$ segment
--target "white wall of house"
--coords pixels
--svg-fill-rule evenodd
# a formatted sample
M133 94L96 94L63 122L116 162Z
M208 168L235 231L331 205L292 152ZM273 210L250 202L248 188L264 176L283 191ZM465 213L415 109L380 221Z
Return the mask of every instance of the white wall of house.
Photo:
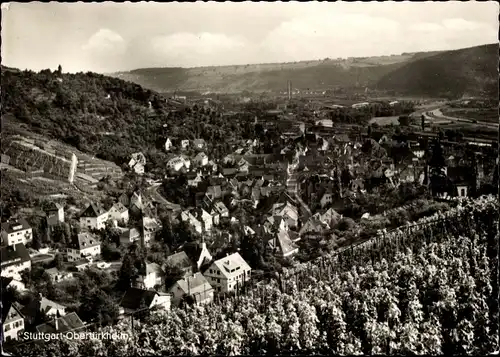
M2 266L1 269L1 276L6 277L16 278L20 273L21 272L27 269L31 271L31 261L26 261L26 262L18 264L14 264L6 267Z
M80 217L80 225L81 229L95 229L99 230L104 229L109 216L107 212L102 215L98 217Z
M94 257L100 254L101 254L101 247L102 246L98 245L97 246L85 248L80 250L81 249L77 249L69 248L68 247L67 256L69 262L77 261L83 258L84 257L90 257L88 256Z
M115 220L119 222L123 221L123 222L127 223L129 219L129 214L128 210L124 211L125 212L120 212L115 209L115 207L112 207L109 212L109 219Z
M22 243L26 245L27 243L32 241L33 237L32 228L28 228L30 229L23 229L10 233L5 232L3 229L1 233L3 242L10 246L20 243Z
M161 277L159 276L154 272L152 273L151 273L146 276L139 276L137 280L138 285L145 289L153 289L156 285L161 284Z
M23 329L24 331L24 318L20 318L3 325L3 331L4 341L16 340L18 339L18 335Z
M169 295L156 295L153 300L150 306L150 308L156 306L158 306L166 310L170 310L171 306L171 296Z
M246 281L250 280L251 271L249 270L240 269L238 273L231 277L226 277L219 269L216 264L212 264L208 270L203 274L207 280L212 286L216 292L227 292L234 291L238 285L240 286Z

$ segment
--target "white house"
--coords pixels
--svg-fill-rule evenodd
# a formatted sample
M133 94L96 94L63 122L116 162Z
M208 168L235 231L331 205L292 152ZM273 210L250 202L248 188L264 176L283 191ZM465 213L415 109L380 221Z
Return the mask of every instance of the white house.
M91 203L82 213L80 216L80 227L83 229L98 229L96 230L104 229L109 216L107 211L104 210L101 206L94 203Z
M199 152L194 158L193 161L195 165L200 166L202 167L207 165L209 160L207 155L203 152Z
M121 203L117 201L111 208L108 212L109 218L110 219L115 221L127 223L129 219L129 212L127 208Z
M298 212L297 208L293 206L290 202L285 202L287 203L280 203L274 204L271 210L272 214L276 216L284 217L287 221L288 226L291 228L297 227L298 223Z
M60 204L55 202L51 202L49 206L45 210L47 217L47 222L49 226L56 225L64 222L64 209L63 205Z
M143 234L143 238L144 246L149 246L150 242L154 239L156 235L162 228L161 224L157 219L145 216L143 216L142 221Z
M198 186L202 181L203 183L203 177L201 173L202 172L198 172L194 178L192 179L188 179L188 185L194 187Z
M173 303L178 305L184 296L188 296L192 298L197 305L209 303L213 301L214 294L214 290L210 284L207 280L202 274L198 272L191 276L186 277L177 281L169 290L170 293L173 294Z
M222 201L218 201L213 204L213 209L222 217L229 217L229 211Z
M130 168L134 170L137 174L143 174L144 172L144 168L146 164L146 159L144 155L144 154L139 152L139 153L133 153L131 159L128 164Z
M195 230L197 232L201 234L203 232L202 223L193 215L188 211L185 211L181 213L181 219L184 223L185 222L187 221Z
M170 138L167 138L166 142L165 143L165 149L166 151L170 151L172 149L173 145L173 144Z
M10 246L20 243L25 244L32 241L33 237L33 233L31 227L25 219L21 218L20 219L7 222L1 224L1 230L2 244Z
M41 299L39 301L39 307L40 311L42 311L48 316L57 316L58 313L61 317L62 316L66 315L66 307L42 296L41 295Z
M241 285L250 280L251 268L240 255L239 253L234 253L212 263L208 269L204 273L204 275L217 292L226 292L233 291L236 287Z
M27 269L31 271L31 259L29 253L24 244L19 243L9 246L5 246L0 248L1 261L0 260L1 270L1 276L8 277L17 278L21 272Z
M328 205L332 203L333 197L334 196L330 193L325 193L322 197L320 201L320 204L322 208L323 208Z
M142 272L140 272L136 283L136 287L144 289L153 289L157 285L161 285L163 281L164 274L161 268L158 264L154 263L147 263L144 268Z
M203 209L201 209L201 213L200 217L204 227L205 231L209 232L210 231L212 230L213 224L213 217L208 212Z
M136 228L132 228L130 229L126 229L120 236L120 245L128 245L141 240L141 236L140 231Z
M178 171L182 168L184 167L189 170L191 164L190 160L185 158L186 157L178 156L180 157L175 157L171 159L167 162L167 168L174 171Z
M2 305L2 318L3 338L2 342L8 342L12 340L17 340L20 333L24 331L24 316L20 313L21 306L16 303L6 302L7 303L0 302Z
M187 149L189 146L189 140L185 139L186 140L182 140L181 143L181 148L183 149Z
M67 257L69 262L74 262L82 259L83 258L89 258L91 259L96 256L101 254L101 242L95 237L91 234L87 232L83 232L78 234L72 245L67 249Z
M67 271L59 270L59 269L55 267L45 270L54 284L64 281L71 280L74 278L72 273Z
M122 308L124 313L132 313L145 307L149 309L156 307L170 311L172 294L160 293L153 290L148 290L136 288L129 288L123 297L120 303L120 307Z
M269 247L275 252L279 252L283 257L287 257L292 255L298 252L298 248L292 241L287 231L280 229L276 234L272 240L271 238L268 242Z

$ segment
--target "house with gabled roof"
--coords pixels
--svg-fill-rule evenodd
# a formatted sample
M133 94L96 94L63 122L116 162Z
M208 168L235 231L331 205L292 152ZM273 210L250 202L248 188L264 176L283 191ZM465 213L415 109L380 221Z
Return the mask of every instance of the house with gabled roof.
M48 206L45 210L47 221L48 226L51 226L59 224L64 222L64 207L63 205L56 202L50 202Z
M164 273L161 267L156 263L144 263L142 268L139 272L138 277L136 283L136 287L144 289L153 289L157 285L162 285L163 281Z
M199 271L191 276L186 277L175 282L172 287L170 287L169 291L173 296L172 303L178 306L183 298L188 297L197 305L206 304L213 301L214 293L214 289L204 276Z
M165 144L165 149L167 152L171 150L173 147L173 143L171 139L169 138L167 138Z
M1 224L1 230L2 244L10 246L21 243L26 244L32 241L33 237L32 227L29 224L24 218L19 218L19 219L6 222Z
M167 257L165 262L166 266L175 267L180 269L184 273L184 277L194 274L193 263L188 256L183 250L176 253L172 254Z
M321 233L324 229L328 229L329 227L322 223L320 219L317 219L319 218L314 216L307 220L306 222L301 228L299 231L299 235L302 236L308 234L314 234Z
M21 312L24 317L26 325L32 325L40 315L49 317L62 316L66 315L66 307L60 304L46 298L39 294L39 296L34 299L28 304L21 308Z
M341 215L332 208L330 208L323 215L322 214L320 219L322 223L328 225L329 227L333 227L342 219L342 215Z
M199 152L193 159L193 163L197 166L198 166L202 167L208 165L208 156L203 152Z
M184 251L190 260L190 261L194 262L194 267L197 269L201 269L205 265L211 262L213 258L207 247L207 245L204 238L202 236L201 241L189 242L182 245L182 246L178 249Z
M94 257L101 254L101 243L99 239L92 234L88 232L81 232L74 237L72 244L67 249L67 258L69 262L74 262L79 260L83 258L87 258L91 260Z
M152 218L147 216L143 216L142 221L143 246L147 247L153 239L155 239L156 235L161 231L162 227L161 223L156 218Z
M124 206L121 202L116 202L111 208L108 212L109 216L109 219L119 222L127 223L129 219L129 213L128 208Z
M150 309L157 307L169 311L171 306L171 301L172 295L167 293L161 293L153 290L149 290L136 288L129 288L124 295L121 300L119 305L123 310L124 314L133 313L137 311L145 308Z
M62 333L70 331L80 332L84 332L83 330L85 326L80 318L74 311L66 315L55 319L47 323L35 327L38 333Z
M52 267L54 268L47 269L45 270L46 272L49 276L53 284L56 284L63 281L66 281L74 279L73 273L58 269L57 267Z
M285 217L286 220L289 227L292 228L297 227L298 223L299 216L297 208L288 201L285 203L275 203L271 209L270 213L275 216Z
M19 339L19 334L23 332L25 328L24 317L21 312L21 306L16 302L8 302L0 301L0 304L2 304L2 326L3 332L2 336L3 338L1 343Z
M1 276L6 277L18 278L21 272L26 269L31 270L31 259L29 253L24 244L19 243L9 246L5 246L0 248L0 252Z
M284 257L290 256L298 252L298 248L293 242L287 231L281 229L271 237L268 241L268 246L275 254L279 254Z
M234 290L239 286L241 286L251 279L251 268L241 256L239 253L234 253L225 257L215 261L204 271L204 275L217 292L229 292Z
M120 236L120 245L127 245L132 244L137 241L141 241L141 234L139 229L137 228L131 228L123 231Z
M95 229L99 230L104 228L109 216L107 211L100 205L95 203L91 203L80 215L80 225L81 229L89 229L87 230Z

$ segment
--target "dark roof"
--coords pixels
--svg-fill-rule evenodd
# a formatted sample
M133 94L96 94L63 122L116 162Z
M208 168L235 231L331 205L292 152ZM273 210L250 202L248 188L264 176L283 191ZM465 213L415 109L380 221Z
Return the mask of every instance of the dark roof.
M57 211L62 208L63 208L63 205L56 202L51 201L47 206L46 209L46 211Z
M58 328L56 331L55 324L55 320L49 322L38 326L36 328L38 332L46 333L65 332L82 328L84 325L82 321L79 317L74 311L68 314L57 319L58 324Z
M21 307L18 303L14 302L6 302L2 300L2 323L18 314L22 318L24 317L21 312Z
M140 308L142 300L148 306L151 304L154 298L158 293L153 290L147 290L135 288L129 288L123 297L120 303L121 307L132 310L136 310Z
M103 207L95 203L91 203L82 213L80 216L83 217L97 217L102 215L106 212Z
M12 282L13 278L11 277L7 277L1 276L0 287L1 290L0 291L5 291L8 287L11 282Z
M78 234L76 238L74 240L73 247L80 250L85 249L90 247L94 247L100 245L101 243L98 239L91 234L87 232L83 232Z
M20 243L13 246L2 247L0 250L1 262L2 269L13 264L17 264L26 262L30 260L30 256L28 251L23 243ZM20 259L20 262L15 260Z
M8 222L5 222L1 224L2 230L6 231L9 234L15 231L24 230L30 229L31 227L28 222L24 219L22 218L17 219L19 220L12 220Z
M171 255L166 258L166 264L171 266L175 266L181 269L185 268L192 267L192 262L185 251L181 251L179 252Z

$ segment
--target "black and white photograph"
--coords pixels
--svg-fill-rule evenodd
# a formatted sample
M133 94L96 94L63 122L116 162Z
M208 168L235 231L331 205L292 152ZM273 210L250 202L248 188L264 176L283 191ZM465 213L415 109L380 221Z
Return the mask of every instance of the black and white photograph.
M1 124L0 143L1 357L261 356L366 355L498 355L499 349L499 8L498 1L248 2L33 2L1 3Z

